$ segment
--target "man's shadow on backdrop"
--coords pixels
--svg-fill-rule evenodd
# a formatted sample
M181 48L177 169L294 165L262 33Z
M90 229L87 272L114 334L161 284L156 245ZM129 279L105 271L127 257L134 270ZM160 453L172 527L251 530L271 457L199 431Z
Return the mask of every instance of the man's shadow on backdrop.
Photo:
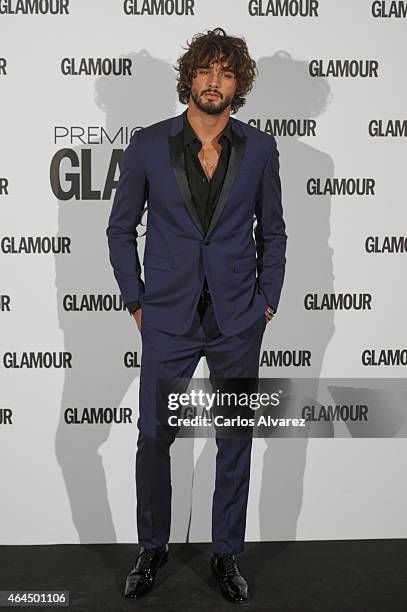
M115 543L117 539L110 506L103 460L98 448L109 438L111 425L70 425L65 423L64 414L67 407L120 407L128 389L140 372L136 369L124 367L123 356L128 351L137 351L139 364L141 360L141 337L127 311L109 312L67 312L61 307L64 294L120 294L108 257L106 229L114 195L108 200L58 200L59 235L72 237L72 253L68 256L55 258L59 323L64 335L64 350L73 353L73 367L65 371L59 426L56 435L56 453L65 481L75 527L80 543ZM286 275L278 314L266 329L261 350L312 349L311 368L280 370L267 367L260 368L260 376L277 378L281 376L319 377L325 350L334 331L333 312L310 313L304 310L303 301L305 293L333 292L332 250L329 246L330 198L323 196L312 198L306 195L306 182L309 177L333 177L334 166L330 156L294 137L277 137L280 160L284 212L288 234ZM143 127L179 113L174 69L169 63L155 58L144 50L129 55L133 62L133 77L103 77L97 80L95 101L106 113L105 128L111 136L121 127ZM241 120L260 119L262 127L269 118L316 118L325 110L329 99L329 87L325 79L310 79L306 62L293 60L285 51L258 60L259 75L245 106L235 117ZM279 439L274 435L266 440L258 504L260 540L294 540L302 500L307 438ZM211 511L215 464L215 440L206 440L194 469L194 440L177 441L171 448L173 491L171 540L176 541L211 541ZM135 457L137 434L136 395L130 403L134 411L133 425L117 425L124 428L132 427L131 447L114 461L123 462L122 479L115 487L124 491L129 505L122 511L130 522L136 542L134 467L127 464L129 456ZM76 154L90 148L92 160L92 186L103 191L112 150L121 146L108 143L75 147ZM252 461L252 485L260 479ZM140 260L144 253L144 237L138 240ZM142 221L145 228L146 212Z

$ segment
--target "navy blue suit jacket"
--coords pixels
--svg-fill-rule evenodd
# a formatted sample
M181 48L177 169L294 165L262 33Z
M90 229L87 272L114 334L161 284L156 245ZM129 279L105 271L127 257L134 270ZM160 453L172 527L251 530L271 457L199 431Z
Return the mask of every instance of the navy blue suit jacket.
M185 334L192 325L205 276L207 280L218 325L224 335L234 335L247 328L263 314L268 304L277 310L285 272L286 231L283 216L279 170L279 156L274 137L231 117L234 142L222 190L208 229L205 234L194 206L186 175L182 141L183 113L135 132L121 160L119 181L108 224L107 233L111 264L125 304L139 300L141 304L143 321L149 325L172 334ZM148 208L144 256L144 281L137 247L138 229L146 200Z

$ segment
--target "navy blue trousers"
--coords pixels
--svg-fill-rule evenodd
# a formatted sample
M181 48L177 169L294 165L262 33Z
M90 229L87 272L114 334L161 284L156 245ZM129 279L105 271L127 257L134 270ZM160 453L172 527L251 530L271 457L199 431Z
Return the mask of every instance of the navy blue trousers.
M173 335L154 328L141 322L142 348L139 400L138 438L136 460L137 521L139 544L147 548L163 547L169 540L171 516L171 480L170 447L176 435L164 431L157 435L156 404L156 378L176 378L191 379L201 357L206 357L211 378L258 378L260 348L267 321L265 313L247 329L234 336L223 336L218 327L211 302L200 303L192 326L186 335ZM217 437L216 474L212 508L212 532L213 552L239 554L243 550L249 487L252 440L251 436ZM178 382L177 392L184 392L188 386L188 380Z

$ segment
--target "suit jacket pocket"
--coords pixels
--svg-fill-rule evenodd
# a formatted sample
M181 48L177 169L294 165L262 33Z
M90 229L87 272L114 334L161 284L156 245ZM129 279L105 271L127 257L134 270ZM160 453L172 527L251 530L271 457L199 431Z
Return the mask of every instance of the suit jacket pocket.
M234 271L237 272L252 270L256 269L256 265L257 261L255 256L249 256L238 259L237 258L234 262Z
M174 266L174 261L172 257L168 257L154 254L145 252L144 254L143 263L145 267L149 267L158 269L163 270L171 270Z

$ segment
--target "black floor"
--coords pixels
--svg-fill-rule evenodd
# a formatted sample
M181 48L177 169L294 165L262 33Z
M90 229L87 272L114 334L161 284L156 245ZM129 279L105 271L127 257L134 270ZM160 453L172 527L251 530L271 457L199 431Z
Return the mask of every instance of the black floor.
M134 561L137 545L65 545L43 546L0 546L0 590L61 590L70 591L71 604L69 609L87 612L142 610L189 612L242 609L263 612L271 610L293 612L322 611L380 612L407 611L407 540L336 541L246 543L244 553L238 556L242 572L247 578L251 592L251 601L243 604L230 604L221 597L216 581L209 572L210 544L171 544L169 562L159 572L153 591L140 600L125 600L122 595L124 580ZM44 610L57 608L30 607L29 610Z

